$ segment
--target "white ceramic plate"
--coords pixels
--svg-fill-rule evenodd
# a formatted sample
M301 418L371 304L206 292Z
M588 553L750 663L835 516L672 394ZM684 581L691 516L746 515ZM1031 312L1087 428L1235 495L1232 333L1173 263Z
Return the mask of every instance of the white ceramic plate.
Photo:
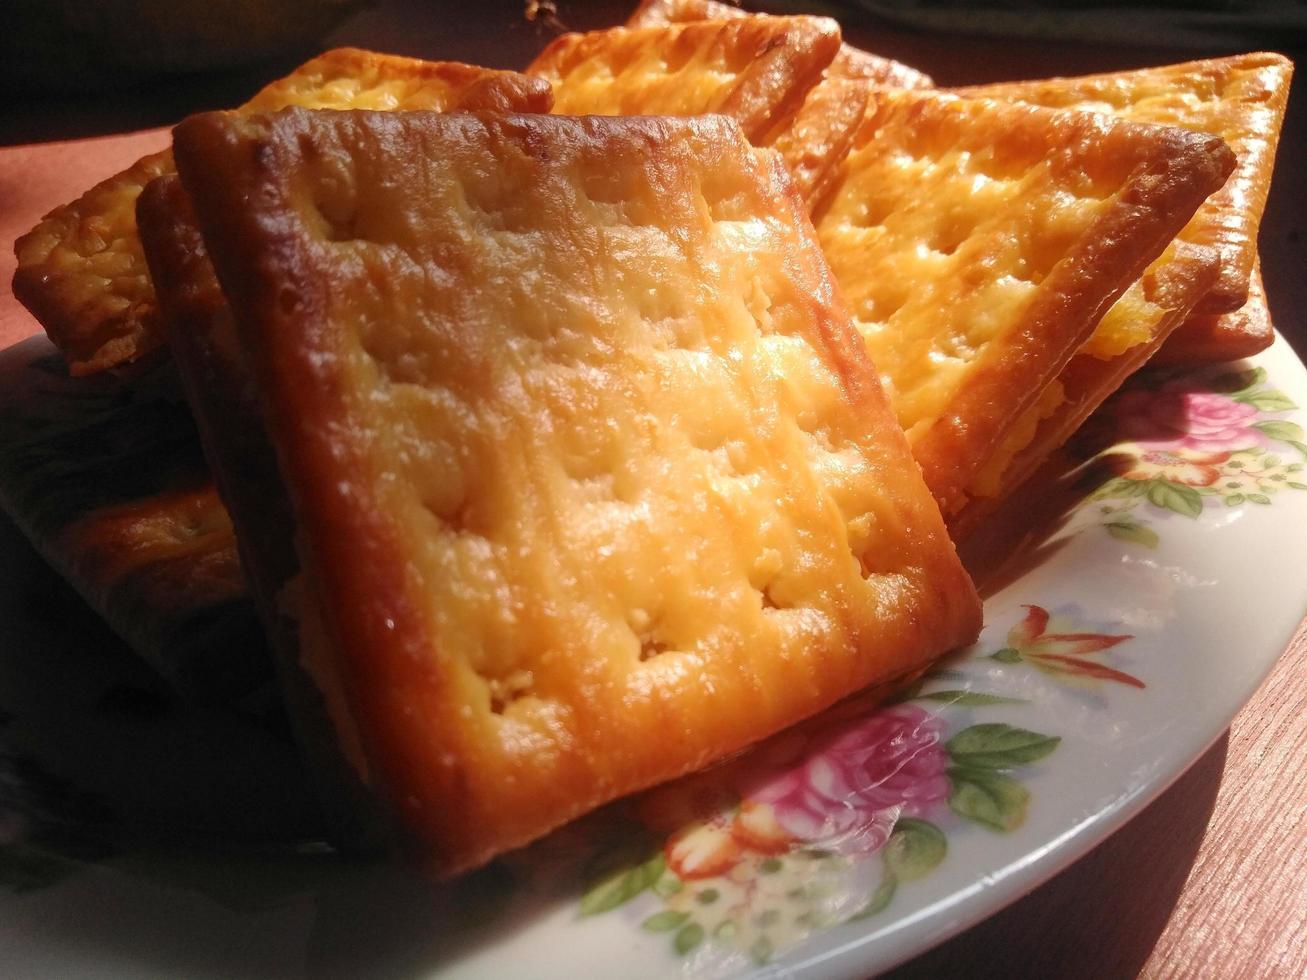
M1005 583L986 597L986 632L891 708L855 700L729 765L603 812L484 872L444 888L375 864L345 861L313 845L240 847L207 841L127 843L102 822L103 760L113 759L163 811L214 807L252 813L269 797L294 812L299 790L278 740L208 716L183 718L116 696L113 724L83 730L74 702L98 704L123 686L121 657L84 658L74 636L50 653L63 625L12 626L32 618L20 584L5 579L0 614L11 617L0 638L27 647L1 673L0 866L0 973L8 977L439 976L443 977L712 976L792 971L803 977L855 977L886 969L995 912L1089 850L1154 798L1218 737L1282 652L1307 603L1295 566L1307 543L1307 374L1283 342L1252 363L1185 374L1155 373L1134 381L1077 438L1084 466L1069 480L1048 472L1024 491L1015 513L1059 512L1055 527L1032 537L993 580ZM161 760L204 755L196 746L217 744L215 776L177 771L150 778ZM66 752L92 762L51 776L41 757L56 723Z

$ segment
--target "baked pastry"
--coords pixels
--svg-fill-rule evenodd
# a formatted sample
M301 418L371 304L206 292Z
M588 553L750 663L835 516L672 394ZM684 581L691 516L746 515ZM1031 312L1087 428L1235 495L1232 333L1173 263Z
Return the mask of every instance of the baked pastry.
M1250 277L1247 301L1239 310L1224 314L1196 314L1190 317L1166 339L1151 362L1160 365L1197 365L1249 357L1269 347L1274 341L1274 328L1261 275L1259 263L1255 263Z
M885 87L904 88L932 88L934 83L929 76L905 64L861 50L844 42L826 71L826 77L836 79L863 79ZM643 0L626 22L626 27L655 27L669 24L762 16L716 0Z
M1222 266L1221 276L1197 312L1222 313L1238 310L1246 301L1256 253L1257 234L1271 179L1275 154L1292 75L1292 63L1280 54L1253 53L1126 72L970 87L958 91L968 96L1010 99L1053 108L1102 112L1139 122L1172 125L1222 137L1236 156L1236 168L1224 187L1210 197L1179 235L1183 240L1219 249Z
M867 88L853 79L894 87L931 87L930 79L909 67L842 44L822 79L810 89L800 109L766 136L755 137L755 142L773 147L781 153L805 200L812 208L824 192L836 165L846 154L866 108ZM631 15L627 27L654 27L708 21L750 22L761 27L773 19L712 0L647 0Z
M300 661L322 689L343 754L398 837L441 875L477 865L615 797L706 765L877 680L910 672L977 634L980 606L831 283L802 207L778 157L751 149L732 120L308 112L291 109L266 118L207 113L176 128L177 164L234 317L295 518L300 573L280 601L299 616Z
M929 484L948 518L962 511L984 469L999 451L1016 452L1009 439L1031 410L1047 412L1057 390L1050 387L1111 306L1164 250L1205 197L1221 185L1234 162L1220 138L1078 112L1053 112L1024 105L922 92L872 90L868 114L816 220L819 239Z
M273 680L262 628L242 574L231 523L210 481L191 418L171 365L164 361L136 367L126 377L104 374L89 378L68 378L58 354L41 338L33 338L4 352L0 360L0 502L42 555L177 693L194 702L231 702L251 694Z
M66 357L72 375L92 374L145 355L164 344L164 332L136 232L134 208L137 195L150 180L173 170L171 154L166 151L145 157L126 170L93 187L79 199L55 209L15 244L18 265L13 282L14 295L33 313ZM430 62L341 47L310 60L283 79L270 83L242 108L246 111L268 111L288 105L327 108L547 111L551 103L548 85L523 75L448 62Z
M748 139L759 146L792 117L840 48L839 26L828 18L797 16L793 17L747 17L718 21L701 21L646 28L619 28L557 36L527 69L528 73L548 80L554 88L554 112L566 114L633 115L655 114L680 116L716 113L736 119Z
M1023 484L1131 374L1150 361L1219 277L1220 264L1215 250L1176 240L1110 308L1088 341L1078 350L1036 402L1025 411L974 478L961 507L949 516L948 525L956 542L968 538L1007 496Z

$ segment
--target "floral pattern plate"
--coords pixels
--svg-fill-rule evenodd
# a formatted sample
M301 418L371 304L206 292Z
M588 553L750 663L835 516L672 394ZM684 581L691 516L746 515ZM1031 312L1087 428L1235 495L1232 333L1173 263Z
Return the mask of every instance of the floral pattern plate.
M998 910L1089 850L1163 790L1216 739L1270 670L1307 608L1302 581L1275 572L1278 558L1307 551L1307 372L1281 340L1253 362L1187 372L1150 372L1132 380L969 549L971 565L986 571L986 625L980 640L905 687L865 693L721 766L608 808L481 872L444 887L382 865L335 856L313 841L305 785L280 732L254 709L241 724L219 712L181 713L160 702L129 658L85 649L96 628L61 609L36 614L10 568L22 542L0 540L7 575L0 589L0 642L20 652L0 666L0 969L5 976L194 977L258 976L577 977L863 976L888 968ZM232 844L231 826L248 829L249 844ZM253 839L273 825L281 842Z

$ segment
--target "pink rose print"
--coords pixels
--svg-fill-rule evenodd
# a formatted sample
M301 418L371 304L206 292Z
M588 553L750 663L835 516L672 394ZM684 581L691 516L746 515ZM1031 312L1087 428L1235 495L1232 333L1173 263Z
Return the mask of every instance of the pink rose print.
M746 802L742 812L743 822L772 823L792 839L848 853L869 853L878 850L888 839L900 814L920 815L947 798L951 787L945 772L949 761L943 745L944 727L939 719L916 706L902 703L855 722L815 736L803 757L791 767L755 776L743 790ZM771 811L767 818L760 812L764 805Z
M1222 394L1196 388L1193 379L1175 379L1155 391L1134 389L1119 395L1114 406L1114 414L1120 439L1138 442L1148 449L1187 449L1206 454L1229 453L1258 446L1263 440L1261 435L1251 424L1260 413L1254 406L1236 401Z

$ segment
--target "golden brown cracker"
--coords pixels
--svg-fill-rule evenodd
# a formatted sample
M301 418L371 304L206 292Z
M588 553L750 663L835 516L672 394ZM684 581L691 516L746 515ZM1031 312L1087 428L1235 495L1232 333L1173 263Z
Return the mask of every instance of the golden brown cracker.
M907 88L932 88L934 83L929 76L905 64L864 51L844 43L827 70L827 78L863 79L886 87ZM627 20L626 27L648 27L687 22L763 16L717 0L644 0Z
M797 17L749 17L718 21L699 21L644 28L619 28L558 36L526 70L553 84L556 113L584 115L675 115L723 114L737 120L749 140L759 143L796 111L840 48L839 26L829 18Z
M89 190L80 199L55 209L15 244L18 266L13 283L14 295L36 316L52 340L65 354L71 374L92 374L145 355L164 344L164 331L135 227L136 197L150 180L173 170L170 151L150 155ZM516 73L385 55L343 47L314 58L284 78L268 85L244 107L247 111L266 111L290 104L318 108L548 110L551 98L547 84Z
M322 683L346 754L430 867L444 874L475 865L607 800L708 764L878 679L911 671L977 632L979 605L831 281L798 197L777 156L755 152L730 119L286 112L270 117L196 116L175 131L178 164L236 321L300 531L302 660ZM403 163L408 181L378 180Z
M1140 125L1104 116L919 92L872 90L869 114L816 219L819 238L932 490L950 515L965 505L967 490L1020 418L1038 401L1109 308L1160 254L1206 196L1222 184L1234 161L1221 139L1173 128Z
M1254 264L1249 283L1248 297L1243 307L1231 313L1221 314L1194 314L1170 335L1154 357L1154 363L1161 365L1195 365L1234 360L1252 356L1269 347L1274 341L1275 333L1258 262Z
M959 90L961 94L1016 100L1053 108L1103 112L1138 122L1172 125L1222 137L1237 157L1235 169L1225 185L1202 206L1179 235L1184 240L1218 249L1223 266L1220 278L1197 312L1220 313L1238 310L1246 300L1256 252L1257 233L1266 200L1292 74L1292 62L1274 53L1252 53L1125 72L971 87Z

